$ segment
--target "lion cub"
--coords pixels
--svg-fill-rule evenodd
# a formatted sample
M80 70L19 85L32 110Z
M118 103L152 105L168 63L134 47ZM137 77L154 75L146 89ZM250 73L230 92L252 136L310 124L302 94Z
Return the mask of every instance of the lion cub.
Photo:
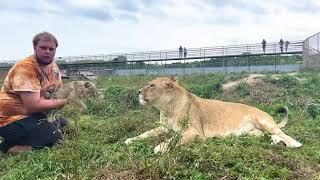
M78 107L78 110L81 112L86 110L87 108L85 104L84 104L82 100L84 99L91 98L95 98L99 96L99 93L94 83L89 81L73 81L65 84L60 88L54 92L54 91L49 89L44 96L44 98L49 99L59 99L68 98L68 104L71 104L70 103L74 106Z
M94 83L90 81L73 81L65 84L60 88L57 91L53 92L53 90L49 89L44 96L45 96L46 99L55 99L70 98L68 99L75 98L82 98L97 97L98 93L97 89Z
M285 107L285 117L281 123L276 124L272 117L265 112L254 107L238 103L225 102L217 100L200 98L181 87L175 78L160 77L148 83L148 85L139 90L139 102L143 105L152 106L160 110L160 122L161 126L146 132L136 137L130 138L125 141L127 145L134 141L149 137L156 136L168 131L168 128L181 133L181 138L178 145L182 145L193 141L197 138L203 139L211 137L225 137L229 135L239 135L244 134L261 135L263 130L270 133L273 143L284 142L289 147L299 147L303 145L287 135L280 129L286 125L288 117L288 109ZM154 153L162 152L166 152L172 138L163 142L154 148Z

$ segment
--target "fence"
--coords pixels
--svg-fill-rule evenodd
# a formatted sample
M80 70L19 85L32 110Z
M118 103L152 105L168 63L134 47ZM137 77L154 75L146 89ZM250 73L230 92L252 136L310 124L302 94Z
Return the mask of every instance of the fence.
M72 68L85 69L102 75L104 71L108 74L124 76L131 75L183 75L196 73L237 72L288 72L299 71L302 67L302 41L295 41L286 46L280 47L279 43L267 43L264 52L261 44L251 44L227 46L206 47L198 48L188 48L186 57L179 58L179 50L169 50L129 53L104 55L86 56L78 56L59 58L60 66L66 69L74 69Z
M260 43L254 44L247 44L227 46L204 47L198 48L187 48L187 54L185 59L197 59L214 57L227 56L236 56L244 54L249 54L260 55L264 54L268 55L273 54L287 53L290 54L302 51L302 41L294 41L289 44L286 48L284 44L282 53L279 43L266 43L265 53ZM175 60L182 59L179 56L179 52L178 48L174 50L164 50L154 51L140 52L122 53L118 53L103 55L96 55L74 56L58 57L57 60L60 63L73 63L88 62L111 61L130 61L134 62L141 61L148 61Z
M261 43L226 46L205 47L197 48L187 48L186 57L179 57L179 52L178 48L174 50L168 50L141 52L125 53L119 53L103 55L73 56L59 57L55 60L59 65L61 69L74 71L76 69L80 71L90 71L99 74L106 74L126 76L129 75L148 75L152 74L165 75L175 75L199 73L234 72L286 72L299 71L301 68L302 60L301 56L302 50L302 41L294 41L287 45L280 46L278 42L267 43L264 50Z
M305 40L303 42L303 62L304 68L310 68L319 67L320 65L320 45L319 47L320 41L320 32L309 37Z

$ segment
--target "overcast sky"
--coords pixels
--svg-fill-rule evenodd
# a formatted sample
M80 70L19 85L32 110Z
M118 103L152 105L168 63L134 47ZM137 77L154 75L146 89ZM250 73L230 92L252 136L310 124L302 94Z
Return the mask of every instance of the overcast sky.
M291 41L296 40L302 40L320 31L320 0L196 0L0 0L0 60L13 59L19 59L33 53L32 39L35 34L42 31L47 31L56 35L60 44L57 50L56 56L88 55L157 50L176 49L181 45L192 48L251 43L260 43L264 37L268 42L277 41L281 38Z

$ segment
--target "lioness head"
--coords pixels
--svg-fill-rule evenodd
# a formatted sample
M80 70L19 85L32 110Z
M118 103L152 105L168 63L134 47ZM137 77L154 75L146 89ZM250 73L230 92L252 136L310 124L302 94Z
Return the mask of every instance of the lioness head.
M167 103L172 99L173 93L172 93L174 88L177 83L177 82L176 78L172 77L160 77L153 80L146 85L146 86L139 90L139 102L143 105L163 105Z

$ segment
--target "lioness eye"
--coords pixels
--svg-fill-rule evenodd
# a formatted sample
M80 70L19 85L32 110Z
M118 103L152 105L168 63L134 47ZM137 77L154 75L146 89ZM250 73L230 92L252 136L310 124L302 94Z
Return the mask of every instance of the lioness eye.
M154 84L150 84L150 87L154 87L155 85Z

